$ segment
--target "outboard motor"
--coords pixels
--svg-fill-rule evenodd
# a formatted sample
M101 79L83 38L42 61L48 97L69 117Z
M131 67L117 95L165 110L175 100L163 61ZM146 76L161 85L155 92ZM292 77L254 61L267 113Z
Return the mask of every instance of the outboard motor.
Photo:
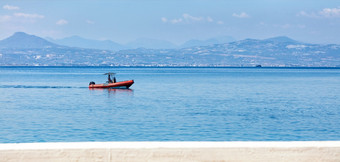
M94 85L96 83L92 81L88 84L90 85Z

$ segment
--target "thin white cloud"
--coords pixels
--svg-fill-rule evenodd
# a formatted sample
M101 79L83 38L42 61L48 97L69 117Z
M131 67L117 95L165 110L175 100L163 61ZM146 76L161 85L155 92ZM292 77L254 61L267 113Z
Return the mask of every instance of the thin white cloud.
M209 22L213 22L214 20L210 17L208 15L207 20Z
M216 23L221 25L225 23L222 21L216 21L218 22Z
M95 22L90 20L86 20L86 23L90 24L94 24Z
M233 13L232 15L233 17L242 18L249 18L250 17L247 13L243 12L239 13L241 14Z
M164 17L163 18L162 16L161 21L165 23L168 22L168 19Z
M305 29L306 27L307 26L303 24L300 24L296 26L301 29Z
M325 17L340 17L340 7L336 8L324 8L321 12L320 10L319 14Z
M173 19L169 21L173 24L176 24L184 21L182 20L184 19L178 18L180 19Z
M266 24L262 22L259 24L262 26L271 27L285 29L305 29L306 27L306 25L302 24L288 24L290 23L284 24Z
M17 6L5 5L4 4L3 9L10 10L17 10L21 9Z
M309 14L304 11L299 11L301 12L297 13L297 16L304 16L309 17L310 14Z
M267 26L268 25L264 22L260 22L259 25L263 26Z
M17 23L34 23L38 21L36 20L42 19L46 16L38 14L19 13L14 13L11 15L0 15L0 22L2 23L6 22Z
M197 21L201 21L205 19L202 17L195 17L185 13L181 16L183 16L184 20L196 22Z
M68 24L68 21L63 19L61 19L57 21L56 24L59 25L64 25Z
M10 20L11 20L11 16L7 15L0 15L0 24L2 22L6 22Z
M185 13L179 18L169 19L165 17L162 17L161 20L163 23L166 23L176 24L181 23L186 23L190 24L188 23L204 22L212 22L214 21L211 17L207 16L209 17L205 17L199 16L200 17L190 15L190 14Z
M281 28L285 29L292 28L292 25L290 24L283 24L285 25L281 25Z
M336 8L325 8L318 12L310 12L310 13L303 11L299 11L301 12L297 13L297 16L307 17L314 18L339 18L340 16L340 7Z
M308 13L304 11L299 11L301 12L297 13L297 16L308 17L312 18L316 18L321 17L316 13Z
M17 17L29 18L34 19L41 19L45 17L44 15L34 14L20 13L14 13L14 16Z

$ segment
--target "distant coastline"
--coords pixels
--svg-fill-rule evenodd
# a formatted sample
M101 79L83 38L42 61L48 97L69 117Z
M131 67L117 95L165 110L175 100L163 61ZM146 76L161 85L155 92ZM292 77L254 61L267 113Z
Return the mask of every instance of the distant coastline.
M263 40L253 39L248 39L226 43L218 44L169 49L158 49L138 48L115 51L100 49L94 49L75 47L71 47L55 44L37 36L26 34L21 31L6 39L0 41L0 66L85 66L140 67L255 67L259 68L264 67L340 67L340 45L332 44L312 44L300 42L286 37L277 37Z
M262 69L260 68L266 69L275 68L279 68L286 69L284 68L291 69L340 69L340 65L339 67L330 67L322 66L318 67L314 66L264 66L260 67L252 66L109 66L105 65L91 66L84 66L70 65L50 66L39 66L19 65L0 65L0 68L6 68L4 67L15 68L20 68L24 67L33 68L106 68L110 67L115 68L253 68Z

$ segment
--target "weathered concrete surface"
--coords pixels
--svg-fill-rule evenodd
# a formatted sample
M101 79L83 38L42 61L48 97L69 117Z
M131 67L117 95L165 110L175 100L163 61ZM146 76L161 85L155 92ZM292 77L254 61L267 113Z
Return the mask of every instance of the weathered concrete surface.
M48 143L0 144L0 162L24 161L26 162L53 161L61 162L68 161L120 161L176 161L304 161L308 162L313 161L340 161L340 141L327 141L323 142L93 142L71 143Z

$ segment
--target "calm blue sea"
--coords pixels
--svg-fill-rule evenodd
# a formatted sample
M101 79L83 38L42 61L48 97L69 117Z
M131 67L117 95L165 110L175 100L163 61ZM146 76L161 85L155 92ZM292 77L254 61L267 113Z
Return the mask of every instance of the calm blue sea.
M295 141L318 140L340 140L340 69L324 68L180 68L124 68L102 67L0 67L0 143L49 142L108 141ZM105 82L107 77L102 74L107 72L116 72L118 81L134 79L136 83L128 90L92 90L87 88L89 82L94 81L98 83Z

